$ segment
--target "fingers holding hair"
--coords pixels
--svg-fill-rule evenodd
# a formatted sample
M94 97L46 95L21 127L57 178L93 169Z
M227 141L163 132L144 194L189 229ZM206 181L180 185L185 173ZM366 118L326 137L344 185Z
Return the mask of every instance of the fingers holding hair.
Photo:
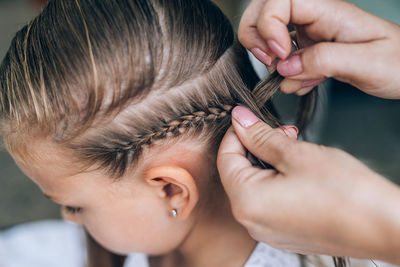
M218 154L217 164L221 179L228 194L232 193L231 190L235 188L239 190L242 190L239 185L240 185L251 179L255 179L261 172L264 177L268 177L276 174L275 170L261 170L258 168L254 167L247 157L247 150L241 143L233 128L230 128L227 132L222 141L220 147Z
M230 154L230 164L240 162L240 159L237 155L234 159L232 155L238 154L247 161L246 154L245 155L246 149L259 159L275 167L280 172L285 172L290 169L294 158L298 156L296 151L300 143L295 140L297 136L297 129L294 127L283 127L274 129L267 124L261 121L248 109L239 105L232 110L234 132L231 132L235 135L230 137L227 135L221 144L220 153L226 153ZM246 166L242 167L247 167L251 166L249 161Z

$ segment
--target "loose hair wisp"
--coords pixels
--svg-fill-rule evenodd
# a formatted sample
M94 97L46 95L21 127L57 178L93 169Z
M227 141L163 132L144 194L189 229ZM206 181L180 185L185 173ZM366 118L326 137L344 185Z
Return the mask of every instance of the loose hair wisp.
M222 137L231 124L230 112L234 106L239 104L247 106L258 116L273 127L280 125L270 98L277 92L282 78L276 73L260 83L251 65L246 51L239 43L228 20L210 0L70 0L51 0L41 14L17 33L0 67L0 128L6 148L15 156L23 160L29 160L28 146L32 138L46 138L73 153L83 168L94 165L116 178L123 176L140 156L144 147L152 145L155 140L166 138L197 137L209 146L209 151L215 155ZM313 110L315 93L306 96L299 123L304 126ZM120 265L123 261L112 259L113 265ZM92 259L92 263L98 267L99 263Z

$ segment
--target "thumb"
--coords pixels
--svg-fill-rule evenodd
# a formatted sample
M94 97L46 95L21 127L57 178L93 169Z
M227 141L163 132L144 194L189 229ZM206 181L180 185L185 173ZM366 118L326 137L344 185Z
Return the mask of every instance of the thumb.
M279 62L277 66L278 72L283 76L289 77L295 80L316 80L333 77L344 82L348 82L359 88L361 81L368 80L371 70L371 58L367 57L374 50L374 46L369 43L360 43L356 44L346 43L322 42L298 51L287 59Z
M221 180L228 195L237 197L243 190L243 184L249 184L251 180L256 180L256 176L270 177L276 175L276 170L263 170L253 166L247 157L247 152L236 135L233 128L230 128L225 135L222 141L218 152L217 165Z
M283 130L278 128L274 129L267 124L261 121L248 109L241 106L236 106L232 112L234 130L240 141L253 155L276 168L280 173L287 173L292 167L293 162L299 161L296 158L300 151L302 142L293 139L284 134Z

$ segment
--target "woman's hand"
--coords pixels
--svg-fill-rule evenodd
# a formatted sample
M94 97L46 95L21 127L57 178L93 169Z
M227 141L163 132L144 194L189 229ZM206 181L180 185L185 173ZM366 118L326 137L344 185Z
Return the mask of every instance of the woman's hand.
M282 92L289 93L305 94L326 78L333 77L341 81L349 83L368 94L384 98L400 99L400 26L366 12L354 5L344 1L336 0L252 0L242 18L239 29L239 38L243 45L251 51L259 59L268 66L276 56L282 59L277 65L280 74L287 77L281 85ZM300 47L305 47L296 54L289 57L291 49L291 42L287 28L289 22L296 25Z
M281 129L274 129L259 121L257 117L244 107L236 107L232 112L234 129L230 130L222 141L218 157L218 167L223 185L230 199L235 218L244 225L255 239L269 244L277 248L290 250L304 254L324 254L340 256L350 256L364 258L374 258L400 264L400 208L400 191L398 187L372 171L360 162L343 151L298 141L287 137ZM274 166L276 170L263 170L253 166L246 157L246 148L258 158ZM297 134L288 132L288 136L294 136Z

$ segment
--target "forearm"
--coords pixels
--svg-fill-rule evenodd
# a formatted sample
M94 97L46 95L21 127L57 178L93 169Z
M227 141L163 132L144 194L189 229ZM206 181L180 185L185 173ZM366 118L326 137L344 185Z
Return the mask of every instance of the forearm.
M375 179L370 179L365 185L358 189L355 195L360 207L360 213L355 212L356 216L362 214L359 218L358 225L354 225L354 236L358 239L354 243L355 252L353 251L354 256L359 256L362 258L369 258L381 260L395 264L400 265L400 187L377 174Z
M386 194L382 201L383 202L381 205L381 201L377 201L376 206L384 207L381 214L382 218L382 229L385 243L381 250L382 255L381 259L395 264L400 265L400 187L396 185L390 183L386 192L382 192Z

